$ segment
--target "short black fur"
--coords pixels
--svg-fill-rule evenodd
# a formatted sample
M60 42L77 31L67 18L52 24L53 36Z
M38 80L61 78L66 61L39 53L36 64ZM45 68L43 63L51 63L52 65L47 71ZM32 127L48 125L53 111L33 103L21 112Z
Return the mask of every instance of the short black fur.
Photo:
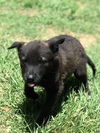
M80 81L80 83L84 85L84 90L90 95L90 91L88 86L87 77L87 73L86 64L89 64L93 71L93 75L95 76L95 72L96 72L95 66L91 59L87 56L81 44L76 38L66 35L60 35L45 41L38 41L38 40L27 43L21 42L15 42L9 49L13 48L17 48L20 61L20 63L22 71L22 75L25 82L25 88L24 90L26 97L30 98L34 100L38 98L38 94L33 90L34 86L38 85L44 87L46 91L46 100L40 114L38 119L37 122L39 125L44 124L46 123L51 113L55 106L59 103L60 99L63 95L64 89L64 83L65 79L69 78L72 74Z

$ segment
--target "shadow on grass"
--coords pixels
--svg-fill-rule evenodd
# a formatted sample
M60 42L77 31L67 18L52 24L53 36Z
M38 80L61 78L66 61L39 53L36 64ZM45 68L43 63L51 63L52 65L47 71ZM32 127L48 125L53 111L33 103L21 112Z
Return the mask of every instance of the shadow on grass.
M19 110L18 108L20 114L24 117L25 121L25 124L27 128L25 129L28 131L30 130L31 131L35 130L36 126L36 123L35 122L38 117L41 110L43 104L45 100L45 90L39 92L38 91L39 97L36 101L30 100L27 99L23 101L23 104L19 104L18 106ZM74 76L72 77L66 81L65 82L65 88L66 88L62 99L60 101L58 106L57 104L57 106L52 113L53 116L57 116L55 115L60 112L62 108L61 107L61 103L64 101L68 102L67 101L68 97L70 93L72 93L73 90L77 92L78 92L79 86L79 81L78 83L77 79L74 78Z
M26 99L24 99L22 104L18 104L18 112L17 113L22 115L23 119L24 118L26 129L28 132L33 131L36 127L36 120L38 117L40 113L42 107L45 100L45 91L44 90L39 92L38 91L39 98L38 99L34 101L30 99L24 98Z

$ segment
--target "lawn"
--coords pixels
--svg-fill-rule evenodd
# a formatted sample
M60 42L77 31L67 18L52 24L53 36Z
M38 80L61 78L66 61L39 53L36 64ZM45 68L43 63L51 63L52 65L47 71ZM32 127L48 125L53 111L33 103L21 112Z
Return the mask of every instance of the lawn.
M0 0L0 133L100 133L100 0L8 0ZM30 100L26 100L25 96L23 94L23 82L20 70L19 61L17 57L17 53L15 49L10 51L6 49L15 41L30 41L36 39L47 39L54 36L60 34L69 34L79 39L85 48L87 53L93 60L96 66L97 71L95 79L92 78L92 71L87 65L88 71L89 86L92 93L91 96L83 93L81 87L78 95L73 91L69 96L68 94L68 99L63 101L61 106L62 108L55 117L52 118L45 127L34 128L34 117L36 117L41 107L41 100L42 102L44 97L42 88L36 88L40 96L39 100L35 103Z

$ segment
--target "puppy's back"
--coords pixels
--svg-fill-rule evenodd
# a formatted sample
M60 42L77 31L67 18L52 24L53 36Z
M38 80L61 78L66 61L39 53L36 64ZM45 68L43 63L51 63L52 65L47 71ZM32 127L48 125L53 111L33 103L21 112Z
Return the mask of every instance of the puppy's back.
M58 53L60 58L59 62L61 62L59 63L63 65L62 66L65 72L66 69L68 73L74 72L75 70L80 64L88 62L86 60L86 54L84 49L80 42L75 38L71 36L67 35L64 35L65 39L65 41L60 45L59 46L59 53Z

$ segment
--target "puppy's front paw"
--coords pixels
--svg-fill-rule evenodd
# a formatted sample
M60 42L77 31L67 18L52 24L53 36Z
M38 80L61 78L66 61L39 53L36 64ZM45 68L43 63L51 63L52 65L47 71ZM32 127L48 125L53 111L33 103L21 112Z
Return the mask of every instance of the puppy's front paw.
M39 126L45 125L43 123L43 117L39 117L36 122Z
M47 124L49 117L47 116L44 117L43 115L40 115L37 120L36 123L40 126L45 126Z

